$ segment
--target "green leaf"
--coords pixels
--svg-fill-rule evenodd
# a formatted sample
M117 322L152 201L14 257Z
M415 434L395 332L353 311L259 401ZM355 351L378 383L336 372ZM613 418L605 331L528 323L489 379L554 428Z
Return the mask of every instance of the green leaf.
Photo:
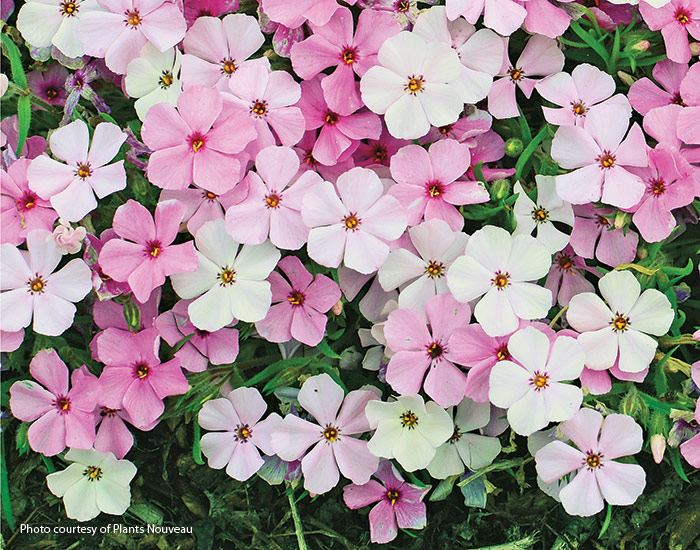
M440 481L436 488L432 492L429 501L433 502L442 501L446 499L453 491L454 485L459 476L458 475L454 475Z
M24 89L28 87L26 76L23 66L20 52L17 46L7 34L3 33L0 36L3 48L3 53L9 58L11 67L12 79L15 84Z
M339 359L342 357L333 350L324 338L316 347L324 356L335 359Z
M173 349L174 354L178 351L197 334L194 332L186 336L176 343Z
M473 168L476 179L481 182L485 184L487 183L482 167L483 167L484 161L480 161L480 162L476 164Z
M277 361L269 365L246 382L244 386L249 387L270 379L286 369L290 369L308 364L313 358L305 357L303 358L290 358Z
M607 510L606 517L603 523L601 530L598 535L597 539L601 539L601 538L607 530L611 522L613 506L609 504L608 505Z
M519 108L520 115L518 120L520 127L522 137L524 142L530 142L532 139L532 137L528 122L523 113Z
M14 531L14 525L11 502L10 496L8 476L4 454L4 434L0 439L0 475L1 481L0 485L1 499L3 514L11 531Z
M608 74L615 74L619 57L620 51L620 34L619 27L615 29L614 41L612 51L612 55L609 60L608 65Z
M516 181L520 179L524 168L526 164L536 149L548 134L549 130L548 126L544 126L538 133L529 143L526 148L525 148L516 162L516 172L515 177Z
M570 27L575 33L599 55L606 65L609 65L610 59L604 46L580 25L579 22L571 21Z
M22 96L17 99L18 105L18 141L16 151L17 158L19 157L22 151L28 137L32 114L31 105L31 100L30 96Z
M199 465L204 465L205 463L202 457L200 442L201 432L200 426L196 418L193 420L194 430L193 453L193 458L195 462Z
M42 454L41 458L49 473L50 474L55 472L56 471L55 467L51 458L46 456Z
M477 476L474 480L460 487L461 492L464 497L464 502L465 506L470 507L485 508L487 500L487 493L485 481L483 476ZM466 479L476 474L472 473L466 475Z
M676 448L668 448L668 453L670 457L671 462L676 472L681 479L686 482L691 483L684 471L682 465L680 458L680 451Z

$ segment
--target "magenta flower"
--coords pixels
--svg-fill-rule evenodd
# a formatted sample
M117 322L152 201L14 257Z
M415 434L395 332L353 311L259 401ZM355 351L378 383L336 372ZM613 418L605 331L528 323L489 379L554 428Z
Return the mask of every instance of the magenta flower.
M218 469L226 467L226 473L231 477L243 482L248 479L263 466L264 462L260 455L260 450L266 455L273 455L271 440L271 432L278 427L282 421L278 414L272 412L265 420L260 421L268 406L257 389L240 387L228 393L227 397L210 400L204 403L198 415L198 421L201 427L211 431L203 435L201 442L202 453L208 458L209 468Z
M32 449L47 456L57 455L67 447L82 449L91 449L95 440L95 426L93 420L93 411L100 396L101 386L97 378L89 372L85 366L73 371L71 375L71 388L69 392L69 369L54 350L42 350L34 356L29 366L30 374L40 383L25 380L15 382L10 389L10 408L13 415L20 420L27 422L33 422L27 433L28 440Z
M633 83L628 92L628 99L635 110L644 116L654 108L674 104L680 105L682 103L689 104L681 93L681 85L689 71L687 64L674 62L668 59L664 59L655 65L652 71L654 79L660 84L661 88L646 77L641 78ZM693 72L700 74L700 67ZM699 84L696 80L695 87Z
M158 331L152 327L135 334L114 328L108 328L97 336L97 351L100 361L106 365L100 377L103 389L102 400L104 406L114 409L123 408L133 420L134 426L143 429L160 417L164 410L163 399L168 396L188 392L189 385L180 367L180 360L176 358L161 364L158 354L160 339Z
M378 138L374 139L366 139L361 142L353 154L353 158L357 166L366 167L377 165L389 166L391 159L400 148L411 143L411 141L395 138L388 132L387 128L383 124L382 132Z
M173 355L180 360L181 367L191 372L200 372L206 370L208 363L215 365L233 364L238 354L239 348L238 336L240 331L230 327L237 323L236 319L228 326L213 332L197 329L190 320L187 309L191 301L187 300L179 300L171 310L163 313L156 319L155 325L163 339L172 347L188 336L193 336Z
M309 346L316 346L323 338L327 321L326 313L341 299L341 293L337 284L326 276L319 274L313 277L296 256L287 256L277 264L287 277L289 283L278 272L272 272L268 278L272 292L272 306L263 320L256 323L256 328L261 336L271 342L287 342L293 338Z
M257 51L264 42L264 37L255 18L244 14L230 14L221 20L216 17L200 17L187 32L183 42L185 54L182 59L182 81L185 88L197 85L217 88L228 92L228 80L239 68L255 61L247 61L249 57Z
M495 81L488 96L488 110L494 117L499 119L517 117L519 112L516 100L516 87L520 89L528 99L531 95L533 90L541 79L535 77L546 77L561 71L564 65L564 55L559 48L557 41L541 35L534 35L528 41L523 51L515 64L511 64L507 52L507 41L503 65L499 73L500 79ZM511 0L498 0L509 2Z
M26 173L31 161L27 159L18 159L9 167L6 173L3 169L0 173L0 242L16 245L22 244L31 230L38 229L52 231L53 225L58 215L52 208L48 201L40 198L37 194L29 189Z
M126 176L123 160L107 165L118 153L127 136L117 125L105 122L98 124L94 132L91 143L87 124L81 120L76 120L52 133L49 141L53 155L65 162L65 164L52 159L47 155L38 156L26 170L30 188L42 198L49 200L60 217L68 221L78 221L98 206L96 198L103 198L126 187Z
M340 176L335 187L330 182L323 182L316 185L307 192L303 200L302 219L309 228L308 252L310 257L325 267L338 267L342 260L345 266L365 274L373 273L383 264L390 251L388 243L400 237L406 227L406 215L402 206L395 198L384 194L383 185L376 173L369 169L356 167Z
M512 0L446 0L447 17L452 21L462 16L474 26L483 12L485 26L494 30L504 36L509 36L521 26L527 14L526 9Z
M695 40L700 40L700 7L693 0L672 0L660 8L655 8L645 2L641 2L639 7L642 17L652 31L661 30L666 48L666 55L672 61L679 63L688 63L691 59L691 52L688 37L688 32Z
M104 273L99 262L99 255L105 242L112 239L118 238L116 232L111 228L101 232L100 237L87 233L86 238L83 259L92 272L92 282L93 288L100 299L97 303L112 303L109 299L121 294L125 294L131 291L128 283L120 283L115 281Z
M104 273L119 282L127 282L135 296L142 303L147 301L151 292L165 282L165 277L176 273L191 272L197 268L198 262L192 241L180 244L172 244L175 239L186 208L183 204L176 201L167 201L159 203L156 207L154 219L146 208L138 202L130 199L127 203L119 207L114 216L113 225L114 229L121 239L112 239L105 243L99 256L99 261Z
M555 258L544 285L552 292L553 298L561 307L567 306L572 297L583 292L594 292L594 288L591 282L586 279L584 275L585 270L594 273L598 273L597 271L588 267L583 259L575 254L571 245L567 245L564 249L556 254Z
M465 109L469 114L459 119L454 123L439 127L434 127L423 137L419 139L421 144L429 144L439 140L452 139L461 142L466 142L472 148L476 147L477 142L475 138L487 133L491 127L493 118L488 112L480 109L466 107Z
M300 160L300 169L306 171L313 171L317 173L326 181L335 183L340 175L355 167L355 163L353 159L354 150L354 146L348 149L342 154L341 154L337 163L331 166L327 166L318 162L313 155L313 149L317 140L317 134L316 130L310 130L305 132L301 140L293 148ZM357 151L363 146L363 142L356 142Z
M636 254L639 237L635 231L631 230L615 229L612 223L611 215L615 210L611 208L596 208L591 203L586 205L574 206L575 217L573 230L570 239L570 243L575 253L583 258L591 259L595 257L599 261L612 267L633 261Z
M262 244L268 237L275 246L282 249L295 250L301 248L306 242L309 232L302 222L301 213L303 196L310 187L323 181L315 172L299 172L300 163L298 156L291 148L271 146L264 149L258 153L255 164L257 172L250 171L240 185L248 188L247 196L243 201L229 207L226 213L226 224L228 233L237 241L244 244Z
M125 74L128 63L137 57L146 43L152 43L159 51L163 52L179 43L185 35L186 22L182 14L175 4L166 0L125 0L118 2L98 0L103 10L86 13L81 17L78 30L85 54L104 59L108 68L118 74Z
M585 129L575 126L560 127L555 134L551 151L552 157L562 168L574 170L569 173L557 176L557 192L561 198L573 204L582 204L598 201L622 208L628 208L638 203L644 192L644 184L640 178L625 168L630 167L646 167L648 162L646 141L643 132L637 123L633 124L626 137L630 114L630 110L622 109L615 105L598 106L587 118Z
M354 151L359 144L359 140L367 138L378 139L383 128L378 115L364 110L356 113L358 107L352 108L346 106L338 113L329 107L324 98L321 79L317 78L301 83L302 95L298 103L306 122L306 128L310 130L321 129L312 151L313 158L322 164L329 165L335 165L346 151Z
M541 34L550 38L556 38L562 35L568 29L571 19L565 8L549 0L518 0L519 4L526 8L527 14L524 23L524 27L529 33L536 34ZM560 0L561 3L567 3L572 2L575 0Z
M361 10L356 29L353 33L353 18L349 9L342 7L335 11L329 22L322 26L314 27L312 35L302 42L295 44L290 51L293 69L301 78L308 80L313 78L326 68L334 67L333 72L320 81L326 103L331 110L342 115L349 115L363 106L354 75L363 76L370 67L377 64L377 54L384 40L400 32L401 27L390 13L371 9Z
M440 294L429 299L425 304L425 313L430 329L427 328L425 319L419 311L412 309L398 309L389 314L388 320L384 326L384 335L393 354L387 368L386 379L393 389L402 395L417 394L423 385L427 395L444 408L459 404L465 396L467 381L466 375L454 363L463 363L463 358L454 352L451 345L456 329L467 324L471 316L469 304L460 304L449 294ZM424 385L422 380L428 370Z
M223 219L227 208L241 202L247 195L247 185L236 185L232 190L220 195L196 187L174 190L163 190L160 195L159 201L174 200L181 202L188 207L183 221L186 221L188 232L193 235L207 222L218 219Z
M111 452L119 459L123 458L133 446L134 440L133 436L126 424L133 424L133 421L126 411L122 409L114 409L102 406L98 400L98 407L94 410L95 423L97 426L97 430L94 447L97 451L104 452ZM157 425L157 420L146 426L142 427L142 431L148 431Z
M452 140L442 140L433 144L428 151L418 145L408 145L399 150L391 159L391 174L397 184L390 189L390 194L406 206L409 226L415 226L423 220L440 219L446 222L453 231L460 231L464 225L464 218L455 205L475 204L489 201L489 193L478 182L459 180L470 166L470 151L468 145Z
M261 4L264 12L272 21L277 22L291 29L295 29L307 21L307 20L314 25L325 25L339 7L336 0L300 0L293 2L286 0L262 0Z
M339 471L347 478L357 484L366 484L377 469L379 461L367 448L367 442L356 437L370 430L369 423L364 413L367 403L378 398L377 392L369 390L354 390L345 396L342 388L326 373L307 378L296 397L300 405L316 420L317 425L292 414L287 415L282 422L272 433L272 448L282 460L291 461L304 457L301 462L305 489L314 494L320 494L330 491L339 482ZM305 452L313 445L312 451Z
M50 104L60 106L64 105L67 95L64 85L68 76L68 72L62 65L56 64L51 64L47 70L43 72L38 70L32 71L27 75L27 81L33 93L38 97Z
M643 440L642 429L631 417L620 414L610 414L604 420L600 413L591 409L580 409L571 419L560 425L561 432L573 442L577 449L559 440L552 441L537 452L535 457L538 476L546 483L553 483L568 474L575 473L570 481L558 494L567 513L571 515L586 516L594 515L603 509L605 499L609 504L622 506L633 504L641 494L646 484L646 477L641 465L615 462L615 458L636 454L641 450Z
M237 156L256 135L255 129L246 116L236 113L221 117L223 102L218 90L195 86L180 94L177 101L177 109L169 103L161 103L153 106L147 113L141 133L145 144L155 151L150 156L147 175L152 184L165 189L184 189L192 183L206 190L221 194L231 190L240 177L243 168Z
M188 0L187 2L183 2L184 6L184 15L189 26L192 26L199 17L219 17L237 11L239 7L239 0Z
M388 543L396 538L399 528L406 529L422 529L427 525L426 512L426 506L423 499L431 487L419 487L405 482L398 471L389 460L382 462L374 476L383 483L371 480L362 485L351 484L344 487L343 492L343 500L350 509L359 509L374 503L379 502L369 513L370 530L371 542L381 544Z

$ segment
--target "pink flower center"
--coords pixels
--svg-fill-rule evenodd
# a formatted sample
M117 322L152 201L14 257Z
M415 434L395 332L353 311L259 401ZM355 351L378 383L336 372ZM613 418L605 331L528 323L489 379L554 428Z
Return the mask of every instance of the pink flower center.
M228 76L232 75L237 69L237 67L234 60L230 58L227 58L221 61L221 72Z
M209 201L214 201L218 196L218 195L210 191L205 191L204 194L204 198Z
M59 92L57 88L52 86L45 88L44 93L48 101L55 99L58 96Z
M690 21L690 14L687 10L682 7L680 8L679 8L675 15L676 20L681 24L683 25L687 25Z
M67 17L75 17L79 10L80 5L73 1L65 1L60 4L60 8L62 16Z
M613 167L615 163L616 158L611 152L606 150L600 156L595 159L599 164L602 169L609 169Z
M395 4L395 10L401 13L407 13L410 9L410 1L406 0L398 0Z
M292 306L302 306L305 300L305 296L302 292L294 290L290 293L287 299Z
M442 262L434 261L430 261L426 267L426 272L429 277L436 279L444 276L445 267Z
M345 64L349 65L353 65L357 60L357 49L352 47L346 47L342 53L342 60Z
M345 227L346 231L354 231L358 230L360 225L361 221L354 212L343 219L343 223Z
M400 498L400 493L398 490L394 489L389 489L386 493L386 497L392 507L396 505L396 504Z
M90 167L89 163L86 163L79 165L77 172L78 177L82 178L80 179L85 179L89 177L92 173L91 167Z
M238 426L236 431L235 438L238 441L242 443L246 442L252 435L252 431L247 424L243 424Z
M425 81L422 75L417 76L415 75L408 76L408 80L404 87L405 91L413 95L416 95L424 91L424 87Z
M152 242L147 243L146 251L148 255L154 259L160 256L162 252L162 246L160 241L150 241Z
M652 193L655 197L658 197L664 193L666 189L665 182L661 179L660 179L650 181L650 189Z
M495 275L491 282L498 290L502 290L511 284L509 280L511 276L507 273L503 273L498 271Z
M338 439L339 435L339 430L335 427L329 424L328 424L323 432L323 436L326 441L330 443L334 442Z
M267 102L263 100L256 100L253 104L251 108L251 114L259 118L264 116L267 112Z
M388 156L388 152L386 147L381 144L376 144L372 151L372 153L375 162L379 164L383 163L387 160Z
M560 270L565 271L570 271L573 265L573 261L570 255L562 254L557 258L557 263Z
M540 391L548 386L548 375L536 372L529 382L534 387L535 391Z
M508 71L508 75L514 83L515 82L519 80L522 79L524 74L521 68L519 68L511 67Z
M612 325L615 332L624 332L628 327L630 323L629 317L626 317L621 314L616 312L615 317L610 323Z
M45 290L46 284L42 277L35 273L35 277L29 280L28 283L29 289L32 294L41 294Z
M681 95L680 92L676 92L672 97L671 102L671 104L679 105L685 107L686 105L683 100Z
M125 23L132 28L135 29L141 24L141 18L138 10L135 9L130 11L127 10L125 13Z
M305 163L309 166L316 166L317 162L313 155L311 151L309 151L306 156L305 159Z
M19 206L21 210L30 210L36 206L36 201L38 200L38 196L31 191L27 190L29 191L25 191L19 201Z
M436 341L427 346L427 354L433 359L438 359L444 352L443 347Z
M199 152L201 150L205 147L205 139L200 132L196 132L198 133L193 134L188 138L190 146L195 153Z
M150 373L150 368L147 364L143 363L137 363L134 367L134 373L136 377L142 380L148 377Z
M115 417L119 409L108 408L103 406L101 409L100 414L101 417Z
M505 360L510 359L511 356L508 349L507 344L503 344L503 345L496 349L495 354L498 360L501 361Z
M597 221L598 225L603 227L607 227L610 225L610 221L605 216L599 215L597 217Z
M585 460L585 465L591 469L595 469L602 466L602 460L601 462L602 455L595 453L590 452L587 456Z
M281 200L281 197L277 194L273 192L274 193L271 193L265 197L265 201L267 208L270 208L275 209L279 207L279 204Z
M577 116L584 116L587 114L588 110L584 103L583 102L579 100L579 101L572 103L572 109L573 113Z
M332 112L328 112L325 116L324 120L326 124L331 126L335 125L338 121L340 116L336 113Z
M209 336L210 332L208 331L196 328L195 329L195 333L198 337L202 338L206 338Z
M447 135L452 129L452 125L446 125L438 128L439 133L442 135Z
M71 406L70 401L67 397L61 397L56 400L55 405L57 409L58 409L60 413L66 413L71 410L70 409Z
M426 187L427 195L431 198L437 198L441 196L444 192L444 188L441 182L427 182Z

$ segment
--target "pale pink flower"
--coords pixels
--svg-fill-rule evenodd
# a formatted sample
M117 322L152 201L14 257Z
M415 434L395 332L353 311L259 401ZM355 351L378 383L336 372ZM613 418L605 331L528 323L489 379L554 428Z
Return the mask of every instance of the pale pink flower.
M310 187L323 181L314 171L299 172L299 158L291 148L270 146L260 151L255 160L256 172L250 171L240 185L248 188L247 195L243 201L229 207L226 212L227 232L237 241L244 244L261 244L269 237L271 243L282 249L295 250L301 248L306 242L309 232L302 222L301 213L303 196Z
M149 160L147 175L152 184L165 189L183 189L193 183L199 187L218 194L229 192L239 180L244 167L237 156L256 135L255 127L247 117L239 113L222 113L223 104L221 95L218 90L195 86L181 93L177 100L177 109L169 103L160 103L151 107L146 115L141 134L145 144L153 150Z
M317 173L326 181L335 183L340 175L355 167L355 163L353 157L355 147L359 149L363 146L363 142L358 141L352 146L347 149L340 156L337 163L331 166L327 166L317 161L313 156L313 152L317 139L317 130L308 130L304 134L299 142L293 148L300 160L300 169L306 171L313 171Z
M22 244L29 232L35 229L52 230L54 221L59 216L52 208L49 202L41 198L29 188L26 173L31 163L30 159L18 159L5 171L0 171L0 242L16 245Z
M569 173L557 176L557 192L561 198L573 204L582 204L599 201L622 208L628 208L638 203L644 192L644 184L640 178L625 168L630 167L646 167L648 162L646 141L642 130L635 122L627 134L630 111L613 105L599 106L587 116L585 129L575 126L560 127L555 134L551 151L552 157L562 168L574 170Z
M303 24L308 20L312 25L325 25L339 7L336 0L300 0L293 2L289 2L289 0L262 0L261 4L264 12L272 21L277 22L291 29L295 29Z
M4 331L0 331L0 352L7 353L14 351L19 348L23 341L25 333L24 329L20 329L22 330L10 332Z
M131 199L119 207L114 215L113 226L120 239L113 239L106 242L99 255L99 261L103 272L118 282L127 282L135 296L142 303L147 301L152 291L164 283L166 277L178 273L194 271L197 267L197 258L192 241L180 244L172 244L176 237L186 207L177 201L164 201L156 206L155 219L143 205Z
M302 219L309 228L308 251L310 257L322 265L329 267L338 267L343 260L345 266L365 274L372 273L381 267L390 252L388 243L400 237L406 228L406 215L402 206L395 198L384 194L384 187L376 173L368 169L356 167L340 176L335 187L330 182L323 182L316 185L307 192L303 200Z
M28 443L34 451L50 456L58 454L67 447L83 449L91 449L95 440L95 426L93 420L93 411L100 396L101 386L97 378L89 372L85 366L74 370L71 375L71 388L69 392L69 370L55 350L42 350L34 356L29 366L30 373L37 382L25 380L15 382L10 389L10 408L13 415L20 420L32 423L27 432Z
M312 347L320 343L323 338L327 321L326 313L341 299L341 293L339 287L332 279L320 274L313 277L296 256L287 256L279 262L279 268L286 276L288 281L275 271L267 278L271 285L272 297L272 306L264 319L256 323L256 329L261 336L270 342L287 342L293 339Z
M356 484L366 484L378 468L379 459L368 450L368 442L355 437L371 430L364 413L367 403L378 400L378 391L367 389L354 390L345 396L342 389L327 373L308 377L301 388L297 398L299 403L318 423L313 423L292 414L287 415L282 422L272 433L272 448L279 457L286 461L301 460L305 489L314 494L326 493L336 486L341 474Z
M485 26L494 30L504 36L509 36L519 28L525 19L527 13L524 7L511 0L446 0L447 15L450 20L454 20L463 15L469 23L475 24L483 12Z
M158 419L165 409L163 399L168 396L185 393L190 387L182 371L178 357L162 364L158 356L160 341L158 331L154 328L145 329L135 334L114 328L108 328L97 336L97 350L100 361L106 365L100 377L103 390L102 401L103 405L109 408L126 410L136 427L145 428Z
M532 327L528 327L515 333L508 342L508 350L514 361L506 360L499 362L492 368L489 381L489 400L496 406L508 409L507 418L513 430L518 434L527 436L547 426L550 421L559 422L570 419L581 405L583 398L582 390L577 386L561 383L578 378L584 368L585 352L573 337L559 336L552 344L548 335Z
M360 142L353 156L356 166L369 167L373 165L378 165L389 166L391 159L398 150L402 147L410 144L410 141L401 139L394 138L388 131L385 125L383 125L381 135L375 139L366 139ZM347 171L351 166L342 171Z
M488 96L488 110L494 117L499 119L510 118L520 116L516 100L516 87L520 89L526 97L530 98L533 90L541 79L561 71L564 65L564 55L559 48L557 41L542 35L534 35L528 41L520 56L515 64L511 64L507 52L507 40L503 39L506 46L506 53L499 74L502 78L495 81Z
M639 6L642 17L651 30L656 31L660 30L666 47L666 54L670 60L679 63L688 63L691 59L691 52L688 37L688 32L695 40L700 40L700 7L692 0L671 0L665 5L657 8L643 2Z
M271 442L271 433L283 422L277 413L272 413L264 420L260 420L268 407L256 388L239 387L231 391L224 397L206 401L199 412L198 419L199 425L210 432L203 435L201 441L202 452L208 459L209 468L218 469L226 468L226 473L235 480L244 481L248 479L263 466L264 462L260 455L260 451L269 456L274 454Z
M144 46L150 42L161 52L178 44L185 36L186 22L182 14L175 4L166 0L97 0L103 10L90 12L82 16L77 33L82 44L86 55L105 59L106 66L117 74L125 74L128 63L138 56Z
M612 208L597 208L592 204L574 205L575 218L573 230L570 237L570 244L577 255L589 259L595 258L599 261L609 266L614 267L622 263L632 262L636 254L639 235L631 229L615 229L610 216L616 211Z
M632 373L642 371L651 363L657 348L657 341L649 335L662 336L667 332L674 318L674 312L667 297L656 289L647 289L642 294L640 285L635 276L629 271L610 271L599 280L599 289L607 304L599 297L592 293L578 294L571 299L567 313L567 319L572 328L581 333L578 340L586 352L586 367L596 370L605 370L617 363L621 371Z
M568 474L575 473L567 485L560 490L559 497L567 513L571 515L591 516L603 510L605 499L609 504L621 506L633 504L644 490L646 479L644 470L637 464L615 462L614 459L640 452L643 440L642 429L631 417L620 414L610 414L605 418L597 411L590 409L580 409L571 419L561 424L560 429L578 448L573 447L561 441L553 441L539 450L535 456L538 475L546 483L553 483Z
M26 327L33 321L33 330L38 333L57 337L71 326L76 310L74 303L82 300L92 289L90 269L81 259L73 259L58 271L54 272L62 257L56 246L51 233L41 229L36 229L27 234L27 244L28 252L23 252L8 243L0 245L2 261L0 267L1 292L0 297L0 327L3 331L14 332Z
M552 296L549 290L529 281L535 281L546 275L551 265L551 256L545 247L529 235L512 236L504 229L493 226L487 226L472 234L466 248L466 255L456 259L448 271L447 282L452 293L458 301L467 302L483 296L474 309L475 318L490 336L502 336L517 330L520 318L528 320L546 317L552 302Z
M661 85L661 89L646 77L641 78L633 83L628 92L628 98L633 108L643 116L655 108L675 104L679 105L682 103L689 104L681 95L681 85L689 71L687 64L674 62L669 59L664 59L655 65L652 71L653 78ZM694 71L700 75L700 67Z
M556 3L550 0L517 0L519 4L527 10L527 15L524 22L524 27L530 34L541 34L550 38L556 38L562 35L568 29L571 19L566 9L559 4L572 2L575 0L561 0Z
M79 253L87 232L86 228L81 226L74 228L68 224L63 220L59 220L59 225L53 230L53 237L58 250L62 255Z
M391 159L391 174L397 185L391 187L389 193L401 202L407 209L409 226L417 225L423 220L440 219L446 222L454 232L461 230L464 224L464 218L455 205L462 205L488 202L489 194L479 182L460 180L470 166L470 151L468 145L452 140L441 140L431 145L428 151L418 145L408 145L399 150Z
M86 236L85 248L82 256L92 273L92 281L93 287L99 299L98 303L111 303L109 299L121 294L125 294L131 291L128 283L120 283L115 281L103 272L99 260L99 255L105 242L118 237L115 231L111 228L102 232L99 238L89 233Z
M571 245L567 245L563 250L557 253L549 273L545 282L545 287L552 291L553 298L559 306L563 307L569 304L572 297L583 292L594 292L593 284L585 278L584 272L589 271L595 274L599 272L588 267L583 259L575 254Z
M98 206L95 196L101 199L126 187L126 176L123 160L108 164L118 153L127 136L119 127L112 123L104 122L96 125L91 144L87 124L81 120L76 120L52 133L49 141L52 154L64 162L59 162L44 154L34 159L27 171L27 177L30 189L43 198L48 200L61 217L71 222L78 221Z
M197 85L218 88L223 91L228 91L228 78L240 68L256 61L247 61L263 44L264 37L255 18L244 14L228 14L223 19L207 16L198 18L187 32L183 42L185 54L182 59L182 72L181 77L185 88Z

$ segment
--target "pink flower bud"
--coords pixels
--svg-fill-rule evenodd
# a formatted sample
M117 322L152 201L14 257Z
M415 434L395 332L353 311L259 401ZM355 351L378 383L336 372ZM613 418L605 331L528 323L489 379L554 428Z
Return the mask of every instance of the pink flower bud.
M694 41L689 43L691 54L694 56L699 56L700 54L700 42Z
M697 341L700 341L700 330L697 330L697 331L693 333L692 338Z
M650 46L650 42L647 40L641 40L636 43L632 45L630 49L634 52L639 53L646 51Z
M341 314L343 310L343 306L342 301L339 300L331 309L334 315L339 315Z
M82 246L82 242L85 238L86 234L86 229L83 227L73 228L62 220L59 220L59 225L53 230L53 238L59 251L62 255L78 253Z
M661 434L653 434L650 440L650 445L652 453L653 458L656 464L660 464L663 459L666 447L666 441L665 437Z

